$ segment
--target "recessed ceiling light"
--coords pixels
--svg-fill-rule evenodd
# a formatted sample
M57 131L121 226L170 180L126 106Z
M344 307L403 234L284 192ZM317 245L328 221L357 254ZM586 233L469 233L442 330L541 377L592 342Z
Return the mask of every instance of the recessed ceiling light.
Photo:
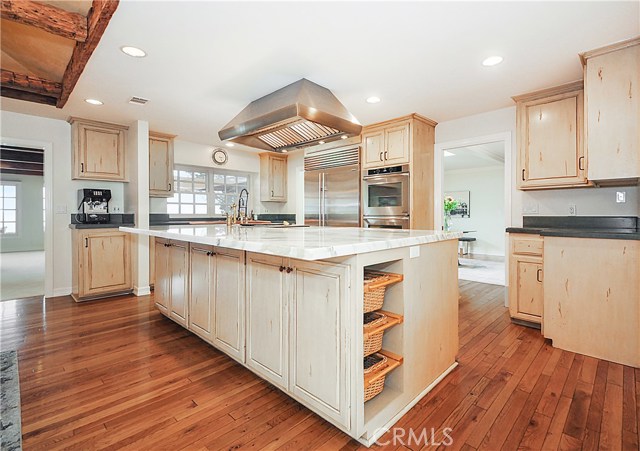
M286 149L282 149L281 153L282 151L282 153L286 153L289 151Z
M380 102L381 100L380 98L375 96L372 96L366 99L367 104L368 103L371 104L375 104Z
M446 157L455 156L455 154L451 152L445 150L444 152L444 156Z
M322 141L322 140L317 143L321 145L326 143L324 142L326 141Z
M135 57L141 58L146 56L146 52L143 50L139 48L130 46L123 46L122 48L121 46L121 51L130 56Z
M347 135L343 135L342 134L341 139L343 139L343 140L348 138L348 136Z
M487 67L492 66L499 64L503 61L503 57L499 56L491 56L482 61L482 65Z
M228 142L224 144L228 147L234 147L234 143L230 142Z
M93 105L103 105L103 102L99 100L90 98L86 99L85 98L85 102L90 104Z

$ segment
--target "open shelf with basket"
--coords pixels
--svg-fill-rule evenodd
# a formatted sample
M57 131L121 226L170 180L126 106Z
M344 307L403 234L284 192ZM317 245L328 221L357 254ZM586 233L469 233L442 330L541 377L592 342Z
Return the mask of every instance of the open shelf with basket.
M390 350L383 349L384 345L385 332L402 323L404 319L400 313L382 309L385 304L385 297L388 288L403 281L403 275L371 268L367 268L364 272L363 333L363 363L364 385L364 401L366 402L378 395L385 389L385 382L389 373L400 366L403 360L401 355ZM393 384L397 389L401 389L401 384ZM396 338L395 342L402 342ZM398 352L402 349L393 349Z

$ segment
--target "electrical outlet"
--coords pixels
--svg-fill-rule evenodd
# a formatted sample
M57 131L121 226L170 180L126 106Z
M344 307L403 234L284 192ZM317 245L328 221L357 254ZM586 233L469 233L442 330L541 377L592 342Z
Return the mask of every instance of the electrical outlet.
M532 214L538 214L539 212L538 203L529 203L525 205L524 205L522 209L522 213L531 215Z
M623 192L616 192L616 202L619 203L625 203L626 201L626 192L622 191Z
M55 213L58 214L66 214L68 213L67 206L65 205L56 205L55 208Z
M115 213L120 213L122 210L120 206L116 205L114 207L113 205L112 212Z
M568 211L569 216L576 216L577 212L576 211L576 205L574 204L569 204Z

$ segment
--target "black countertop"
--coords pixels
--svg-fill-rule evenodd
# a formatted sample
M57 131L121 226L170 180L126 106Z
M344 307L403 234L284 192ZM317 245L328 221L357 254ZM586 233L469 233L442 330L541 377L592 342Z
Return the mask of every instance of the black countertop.
M518 233L533 234L545 236L608 239L640 240L640 218L628 216L623 217L609 216L524 216L523 221L523 227L510 227L505 230L510 233Z
M113 228L117 228L123 226L131 227L135 226L134 214L110 214L110 219L108 223L80 223L77 219L76 215L72 213L71 218L71 222L68 228L75 229L90 229Z

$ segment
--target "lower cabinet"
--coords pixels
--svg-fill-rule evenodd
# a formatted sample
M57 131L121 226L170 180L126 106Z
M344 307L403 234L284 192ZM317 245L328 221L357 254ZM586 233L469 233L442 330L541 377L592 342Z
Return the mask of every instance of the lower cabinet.
M247 310L246 321L247 338L246 349L246 364L257 373L274 384L286 390L288 386L288 297L289 284L286 277L288 268L285 264L287 259L265 255L247 253L247 293L246 306Z
M73 254L72 286L72 297L77 301L95 299L130 292L132 288L130 247L130 235L117 229L74 229L72 235Z
M239 361L244 362L244 256L244 252L207 246L192 244L190 250L190 264L189 329L207 341L215 345Z
M543 259L542 255L543 239L536 235L526 235L510 234L509 277L509 310L512 318L542 324L544 300L543 273Z
M347 267L254 254L247 254L247 365L263 377L300 398L306 403L348 428L349 424L348 377L349 366L347 360L348 271Z
M184 327L188 327L188 278L189 262L188 243L184 242L155 238L155 268L156 276L154 292L154 300L160 311Z
M347 298L348 268L340 266L323 264L318 262L292 261L288 264L293 267L291 282L291 315L289 335L290 357L290 390L307 403L346 427L349 428L348 390L349 378L347 372L349 367L346 363L348 357L347 348L347 323L349 302Z

